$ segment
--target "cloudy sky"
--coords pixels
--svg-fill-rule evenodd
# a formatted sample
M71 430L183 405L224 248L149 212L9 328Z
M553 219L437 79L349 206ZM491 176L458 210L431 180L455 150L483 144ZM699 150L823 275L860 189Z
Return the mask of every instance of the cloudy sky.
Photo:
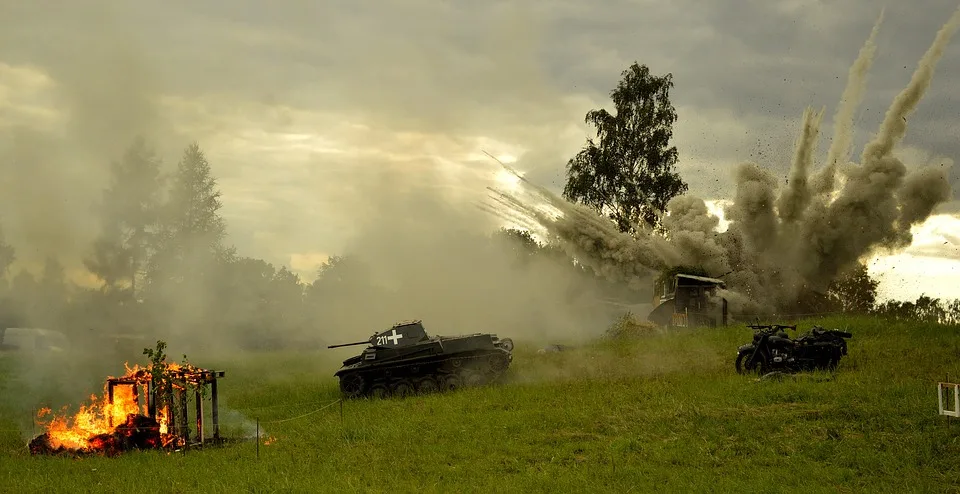
M556 0L545 2L386 0L376 1L236 0L106 1L0 0L0 136L4 162L3 226L21 251L43 254L86 244L93 230L88 204L99 195L106 165L139 133L149 137L171 167L186 144L196 139L206 151L219 182L232 241L242 253L293 267L308 279L319 261L344 249L360 216L381 213L369 206L372 185L442 191L453 201L475 200L497 178L497 168L482 152L509 158L532 180L560 190L566 161L581 148L589 131L583 123L584 112L609 103L608 94L633 60L648 65L654 73L675 75L672 99L679 113L674 142L680 152L680 170L695 195L714 201L733 197L733 166L752 159L785 176L804 106L827 107L819 153L825 154L832 131L830 123L851 65L883 6L874 0L828 2L821 0L605 1ZM856 157L946 18L957 8L956 1L925 0L923 9L889 1L865 100L857 119ZM960 298L960 244L960 220L947 207L918 233L917 242L905 253L875 262L886 295L913 297L922 292ZM944 54L929 92L910 121L902 154L910 164L951 163L960 155L960 100L953 89L960 83L960 40L955 40ZM953 172L954 193L960 192L960 173Z

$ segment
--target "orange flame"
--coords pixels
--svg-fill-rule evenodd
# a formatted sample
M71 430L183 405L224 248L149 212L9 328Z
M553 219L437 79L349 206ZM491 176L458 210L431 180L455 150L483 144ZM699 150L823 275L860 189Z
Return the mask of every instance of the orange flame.
M37 424L45 429L50 446L55 449L62 448L78 451L87 451L99 449L95 436L112 433L117 426L125 423L130 415L148 415L147 385L117 384L113 388L113 399L111 404L108 385L104 386L103 396L99 398L92 394L87 405L80 405L80 410L71 416L65 407L46 421L39 420L53 414L49 408L41 408L37 414ZM169 434L169 406L156 410L156 419L160 426L161 441L165 447L180 439ZM150 379L148 370L135 365L132 369L125 363L126 374L121 378L138 379L144 383ZM181 370L181 366L175 363L169 363L166 370Z

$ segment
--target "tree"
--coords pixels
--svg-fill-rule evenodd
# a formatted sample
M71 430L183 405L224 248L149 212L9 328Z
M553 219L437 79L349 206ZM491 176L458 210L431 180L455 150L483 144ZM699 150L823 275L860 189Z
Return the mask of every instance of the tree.
M231 333L239 344L248 348L279 348L296 340L301 335L304 324L303 313L303 287L298 276L284 267L277 269L272 265L260 259L240 257L226 265L223 278L218 287L218 294L222 297L219 305L226 319L225 324L230 327Z
M207 159L197 143L193 143L186 148L173 177L167 200L161 208L160 225L157 236L157 251L151 258L148 269L146 296L158 322L174 323L187 331L191 325L222 324L224 315L220 309L216 287L224 278L231 262L236 257L234 248L225 246L226 224L220 214L220 194Z
M360 259L352 256L343 256L335 255L330 257L317 268L316 279L309 285L308 293L315 297L320 297L350 290L357 291L369 289L373 283L373 277L370 267Z
M39 302L40 286L35 276L27 269L21 268L11 281L10 298L12 302L11 307L13 310L8 316L20 324L35 325L34 316L42 310Z
M604 109L589 110L584 121L596 127L598 142L588 138L587 146L567 163L567 180L563 193L566 199L584 204L611 218L622 232L634 232L637 225L660 226L660 217L670 199L686 191L689 187L674 170L678 157L677 148L669 145L677 115L669 99L669 90L673 87L672 74L653 76L645 65L635 63L622 73L622 79L610 95L616 108L613 116Z
M302 345L305 341L309 341L307 334L308 320L305 314L305 288L299 276L291 271L286 266L282 266L276 272L270 281L270 312L273 324L282 337L288 340L288 344Z
M876 306L873 313L895 320L914 321L945 324L957 324L960 320L960 301L956 300L948 302L922 294L914 302L894 300L889 300Z
M128 287L131 295L136 296L138 280L144 273L150 256L158 222L158 212L162 182L160 171L161 161L142 138L137 138L126 152L120 161L114 162L111 168L112 178L110 185L105 189L99 208L101 223L101 232L95 241L92 255L84 261L85 267L103 281L104 288L112 289Z
M198 279L211 276L218 271L217 264L233 260L234 251L223 244L226 234L226 224L219 212L222 206L216 180L212 175L210 166L204 154L196 142L187 147L174 175L169 197L161 212L161 228L158 234L159 251L151 263L151 283L159 282L161 278L179 283L191 278Z
M850 270L842 274L832 282L827 292L838 310L845 313L856 313L863 314L871 312L876 307L877 289L880 282L870 277L866 264L859 263Z
M68 285L64 266L57 258L50 256L45 259L41 276L37 285L37 300L40 310L33 316L42 327L58 327L64 310L68 303Z
M17 326L17 320L19 313L19 309L14 302L10 288L10 283L8 279L10 268L16 259L15 250L7 241L2 229L0 229L0 328L11 327Z
M858 263L848 269L832 280L825 291L806 286L801 287L796 299L782 304L778 309L785 311L801 314L846 313L855 314L866 314L874 311L876 307L877 289L879 282L871 277L865 264Z
M9 273L10 268L16 259L14 248L6 241L6 237L2 229L0 229L0 280L2 280L2 285L5 290L7 287L7 276Z
M530 261L541 250L542 246L532 235L529 231L512 228L502 228L492 234L491 239L496 245L506 249L521 263Z

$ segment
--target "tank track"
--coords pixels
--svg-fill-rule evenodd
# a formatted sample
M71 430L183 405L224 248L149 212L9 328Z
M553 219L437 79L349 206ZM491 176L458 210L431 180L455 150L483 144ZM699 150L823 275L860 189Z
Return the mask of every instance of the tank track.
M426 360L418 362L405 362L394 365L386 364L380 367L370 368L360 368L342 373L340 377L340 390L345 398L385 398L393 396L400 397L453 391L460 388L482 386L496 382L508 369L512 359L509 354L494 352L480 355L460 356L435 360Z

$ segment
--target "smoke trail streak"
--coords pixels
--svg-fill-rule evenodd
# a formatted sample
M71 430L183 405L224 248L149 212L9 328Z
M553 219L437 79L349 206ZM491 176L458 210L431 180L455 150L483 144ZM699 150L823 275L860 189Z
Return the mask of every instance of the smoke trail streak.
M808 186L808 175L813 163L813 157L816 151L817 140L824 109L815 114L811 108L807 108L803 115L801 135L797 142L795 155L791 170L788 186L780 196L777 206L780 219L786 224L790 224L799 220L811 199L811 192Z
M872 66L877 47L876 39L883 21L885 9L882 9L874 25L868 38L860 50L856 60L849 70L847 83L843 92L833 121L834 131L832 142L828 151L826 164L823 170L810 181L815 194L824 194L833 190L837 166L841 163L847 163L850 159L852 151L854 123L854 116L863 99L869 70Z
M906 130L907 118L915 109L930 85L937 65L947 45L960 26L960 6L938 32L933 43L921 59L907 87L895 98L893 103L887 112L878 134L872 142L865 147L862 158L863 163L869 162L871 157L879 158L889 156L896 144L904 137Z
M792 306L806 291L822 291L846 269L878 250L910 245L910 227L926 220L937 205L949 199L951 192L946 169L929 167L907 174L905 165L891 154L905 134L907 117L914 111L931 83L936 65L960 24L960 7L938 32L926 54L920 60L910 82L893 101L876 136L863 150L860 165L850 164L854 114L863 97L867 74L876 51L876 37L883 18L882 11L849 72L849 78L834 118L834 137L824 169L809 180L824 111L805 110L787 185L778 198L776 177L753 162L741 164L736 171L737 187L733 204L726 209L727 231L717 233L718 218L710 214L702 199L683 196L672 199L663 222L666 236L643 231L634 235L622 234L610 220L585 206L573 204L526 179L514 169L498 161L502 167L520 180L521 190L531 198L497 190L496 206L526 217L543 226L567 253L605 278L637 286L649 282L651 276L661 269L682 266L700 267L713 276L723 276L729 289L726 295L734 312L768 312ZM548 215L533 205L539 201L559 211L557 216ZM836 170L842 169L844 181L835 181Z

